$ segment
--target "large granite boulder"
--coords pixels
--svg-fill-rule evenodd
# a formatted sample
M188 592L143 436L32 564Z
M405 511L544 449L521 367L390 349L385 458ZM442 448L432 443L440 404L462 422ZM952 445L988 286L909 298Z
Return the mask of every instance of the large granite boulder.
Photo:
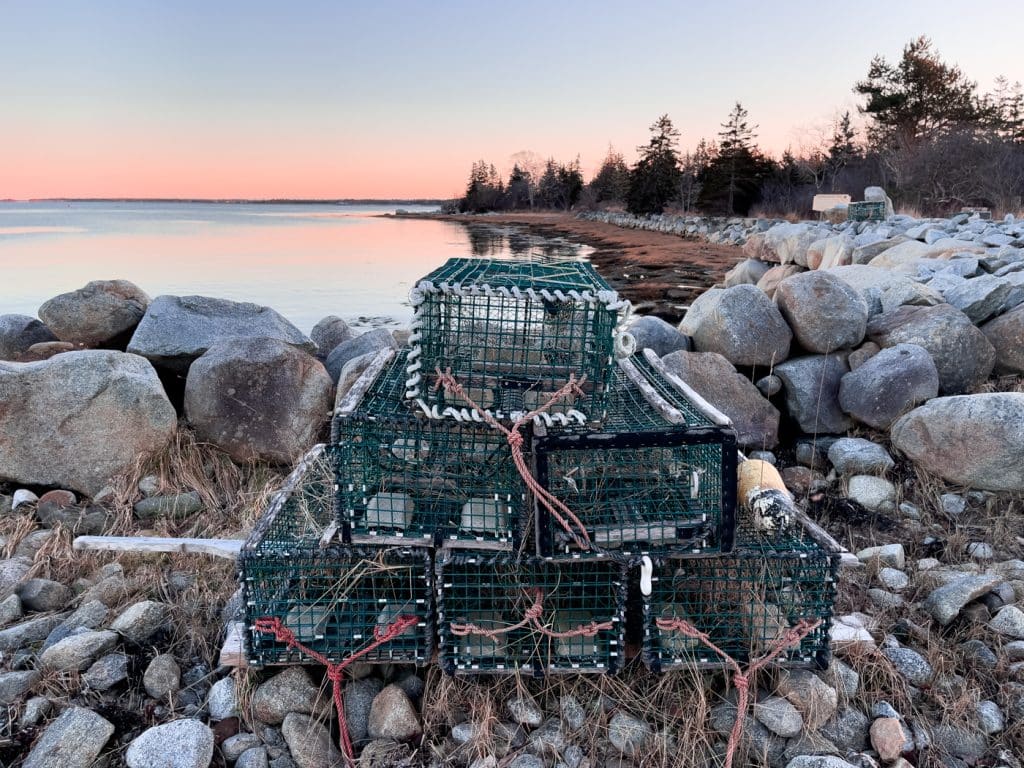
M868 305L869 315L877 314L882 311L882 295L887 291L896 289L906 292L912 291L914 283L910 278L887 269L872 267L860 264L852 264L843 266L833 267L823 271L838 277L859 293Z
M765 233L764 242L765 251L771 255L768 260L775 260L784 265L794 263L807 268L807 249L816 241L820 239L825 231L813 224L805 222L797 223L780 223L773 226Z
M10 314L0 315L0 360L17 360L29 350L35 344L57 341L56 337L50 329L38 319L26 315Z
M652 315L637 316L627 327L628 332L635 338L637 351L650 348L660 357L679 350L689 350L691 345L689 338L677 330L674 326L660 318Z
M891 426L893 446L925 470L953 483L981 490L1024 492L1024 412L1024 393L993 393L936 398L908 413Z
M776 265L767 270L757 282L756 287L764 292L769 299L774 298L778 285L784 280L792 276L806 271L805 268L792 264L786 265Z
M680 325L680 331L691 337L696 351L719 353L736 366L769 366L785 360L789 354L792 332L777 308L762 290L750 285L740 285L726 289L710 289L695 300Z
M199 296L177 296L163 295L153 300L129 343L127 350L147 358L156 366L171 372L184 375L193 361L202 355L215 344L241 338L266 337L278 339L306 352L316 353L316 345L293 325L272 309L254 304Z
M333 315L329 315L320 320L313 328L310 334L310 338L317 346L317 356L323 359L338 345L355 337L355 335L347 323L340 317Z
M747 259L738 263L730 270L726 274L724 280L725 287L732 287L736 285L747 284L752 284L756 285L770 268L770 265L758 259Z
M316 440L317 434L328 416L333 399L333 384L323 365L311 355L276 338L246 338L217 343L191 365L185 387L185 414L200 439L211 442L224 450L237 462L261 460L284 465L296 461Z
M839 406L838 393L842 377L850 371L844 356L832 354L806 356L787 361L775 367L774 372L782 381L787 410L803 432L810 434L844 432L852 426L852 422Z
M824 354L855 346L863 340L868 316L868 305L855 290L838 277L827 272L810 271L787 278L780 283L776 291L775 300L801 346L807 351Z
M985 336L962 312L946 303L934 306L904 306L872 317L867 324L867 338L884 348L902 344L915 344L924 348L933 359L939 376L940 394L958 394L974 390L986 381L994 366L996 355L992 345Z
M325 363L326 368L334 384L338 383L341 372L347 362L357 357L370 353L374 353L386 349L397 349L398 345L392 333L386 329L382 328L369 331L344 342L335 347L327 356Z
M780 414L747 378L737 372L731 363L719 354L678 351L665 356L662 360L668 370L678 376L709 402L730 418L736 430L739 446L748 448L769 449L777 445Z
M939 378L934 361L923 347L913 344L899 344L882 350L854 370L842 377L838 396L840 407L858 421L878 429L888 429L894 420L916 406L938 396Z
M45 361L29 363L0 363L0 479L31 485L54 486L95 496L113 477L126 471L141 457L159 450L167 444L176 429L176 415L150 362L138 356L114 351L89 350L58 355Z
M136 285L126 280L103 280L90 282L78 290L58 295L44 303L38 310L39 316L60 340L90 346L124 345L144 315L150 303L150 297Z
M993 347L996 355L995 366L996 372L1002 374L1024 374L1024 304L1003 315L985 324L980 328Z

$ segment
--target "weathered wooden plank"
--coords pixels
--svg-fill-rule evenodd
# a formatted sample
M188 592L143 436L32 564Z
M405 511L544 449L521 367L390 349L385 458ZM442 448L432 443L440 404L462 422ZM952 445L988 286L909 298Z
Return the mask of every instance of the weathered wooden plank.
M618 358L617 363L632 383L636 385L644 398L669 423L675 425L686 425L685 415L673 406L660 395L628 358Z
M395 349L385 349L380 351L371 363L355 382L342 399L335 410L335 415L344 416L352 413L361 402L366 393L395 354Z
M691 401L693 405L714 423L720 426L732 426L732 420L712 405L680 378L669 371L652 349L645 349L643 353L648 362L668 381Z
M238 621L228 622L226 629L225 639L220 652L219 661L220 666L243 668L248 666L244 651L244 641L245 627L244 622Z
M170 553L201 554L230 559L236 559L243 544L242 540L228 539L180 538L162 537L79 536L73 541L73 548L78 551L112 551L138 553Z

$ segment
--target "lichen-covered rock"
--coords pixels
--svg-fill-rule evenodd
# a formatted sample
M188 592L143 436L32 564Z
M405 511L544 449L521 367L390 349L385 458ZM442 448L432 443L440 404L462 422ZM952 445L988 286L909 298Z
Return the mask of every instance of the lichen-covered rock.
M703 352L717 352L735 365L750 366L769 366L785 360L789 354L792 332L777 308L761 290L749 285L741 285L730 288L708 290L694 301L680 325L680 331L691 337L695 350Z
M783 316L788 323L800 345L809 352L825 354L855 346L863 340L868 316L868 305L857 292L838 277L827 272L813 271L792 276L782 281L776 290L775 299Z
M126 280L102 280L90 282L83 288L56 296L43 304L38 310L39 316L60 340L88 346L124 345L140 321L150 303L150 297L136 285Z
M841 378L838 396L839 407L858 421L881 430L888 429L893 421L916 406L939 395L939 375L933 359L923 347L915 344L898 344L877 353L857 368Z

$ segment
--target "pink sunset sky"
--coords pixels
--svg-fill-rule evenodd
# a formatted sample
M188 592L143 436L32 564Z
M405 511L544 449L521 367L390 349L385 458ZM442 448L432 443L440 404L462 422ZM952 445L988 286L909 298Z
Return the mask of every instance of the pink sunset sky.
M713 138L736 100L747 108L763 149L773 154L809 145L837 114L859 104L851 89L876 53L895 60L908 40L926 33L946 60L957 63L987 91L997 75L1024 80L1020 33L1024 26L1024 4L1000 2L861 2L641 3L582 2L493 4L462 2L368 4L229 2L128 3L56 2L6 4L0 29L0 198L81 197L299 198L439 198L461 194L472 162L483 157L506 173L517 151L568 161L578 154L588 179L612 145L632 160L658 115L668 113L681 133L681 149L692 148L701 137Z

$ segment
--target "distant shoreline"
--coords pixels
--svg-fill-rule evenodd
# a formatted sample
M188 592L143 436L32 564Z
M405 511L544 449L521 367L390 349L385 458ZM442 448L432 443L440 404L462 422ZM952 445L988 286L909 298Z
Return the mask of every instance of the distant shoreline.
M439 206L449 201L438 199L312 199L307 198L297 199L280 198L260 199L228 198L224 199L214 198L143 198L139 197L89 198L55 197L51 198L34 198L22 200L14 199L4 199L0 202L16 203L67 202L77 203L82 202L166 203L252 204L287 205L422 205Z

